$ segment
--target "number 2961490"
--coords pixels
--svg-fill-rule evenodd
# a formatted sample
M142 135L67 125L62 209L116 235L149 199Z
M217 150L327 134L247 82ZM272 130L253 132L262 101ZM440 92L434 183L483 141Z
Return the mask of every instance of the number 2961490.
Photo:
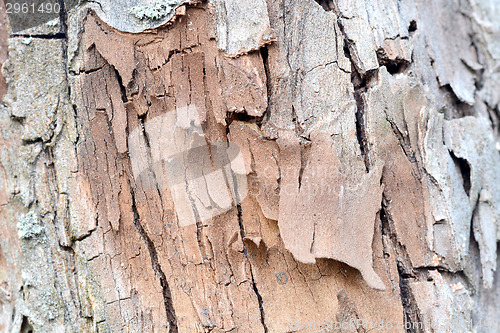
M55 14L60 13L61 7L59 3L43 2L38 4L27 2L23 2L9 3L9 1L6 5L6 13L9 14Z

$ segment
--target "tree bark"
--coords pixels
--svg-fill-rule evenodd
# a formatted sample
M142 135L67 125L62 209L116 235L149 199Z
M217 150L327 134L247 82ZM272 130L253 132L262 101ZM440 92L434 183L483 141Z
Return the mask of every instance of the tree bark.
M72 6L67 0L58 19L17 32L7 25L5 8L1 8L0 57L2 64L0 123L1 136L0 217L0 332L242 332L496 332L500 324L500 279L498 249L500 227L500 6L489 0L404 1L326 0L233 1L122 1L100 0Z

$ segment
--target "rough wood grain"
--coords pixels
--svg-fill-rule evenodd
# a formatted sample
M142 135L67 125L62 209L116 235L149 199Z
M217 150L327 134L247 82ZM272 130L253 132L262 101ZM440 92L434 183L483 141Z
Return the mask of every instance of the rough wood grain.
M392 323L398 332L495 332L500 322L499 303L500 178L499 64L500 6L493 0L435 2L342 0L256 1L99 1L72 8L57 21L14 35L0 34L0 59L8 88L0 82L4 102L0 107L0 330L14 332L305 332L317 331L372 332L374 323ZM351 322L359 323L356 328L334 326Z

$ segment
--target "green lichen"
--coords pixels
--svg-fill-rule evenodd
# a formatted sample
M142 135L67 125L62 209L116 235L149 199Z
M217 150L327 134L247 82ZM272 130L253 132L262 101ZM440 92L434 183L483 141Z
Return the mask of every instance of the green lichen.
M142 20L157 21L162 19L169 15L175 8L178 4L179 0L157 0L148 5L142 6L138 6L131 8L130 13L136 17L137 19Z
M43 227L40 222L36 214L32 210L26 214L23 214L18 217L18 221L17 225L18 229L18 234L19 238L23 239L27 239L34 238L42 233Z

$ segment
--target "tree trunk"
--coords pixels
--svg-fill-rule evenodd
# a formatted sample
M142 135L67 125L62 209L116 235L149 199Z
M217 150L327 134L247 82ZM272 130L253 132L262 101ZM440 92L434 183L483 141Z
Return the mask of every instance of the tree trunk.
M500 20L500 5L492 0L401 1L327 0L236 1L232 0L191 1L101 0L77 5L65 0L60 17L36 26L14 27L13 21L8 31L3 7L0 55L5 81L0 80L1 107L0 246L0 331L6 332L252 332L496 332L500 326L500 271L497 245L500 238Z

